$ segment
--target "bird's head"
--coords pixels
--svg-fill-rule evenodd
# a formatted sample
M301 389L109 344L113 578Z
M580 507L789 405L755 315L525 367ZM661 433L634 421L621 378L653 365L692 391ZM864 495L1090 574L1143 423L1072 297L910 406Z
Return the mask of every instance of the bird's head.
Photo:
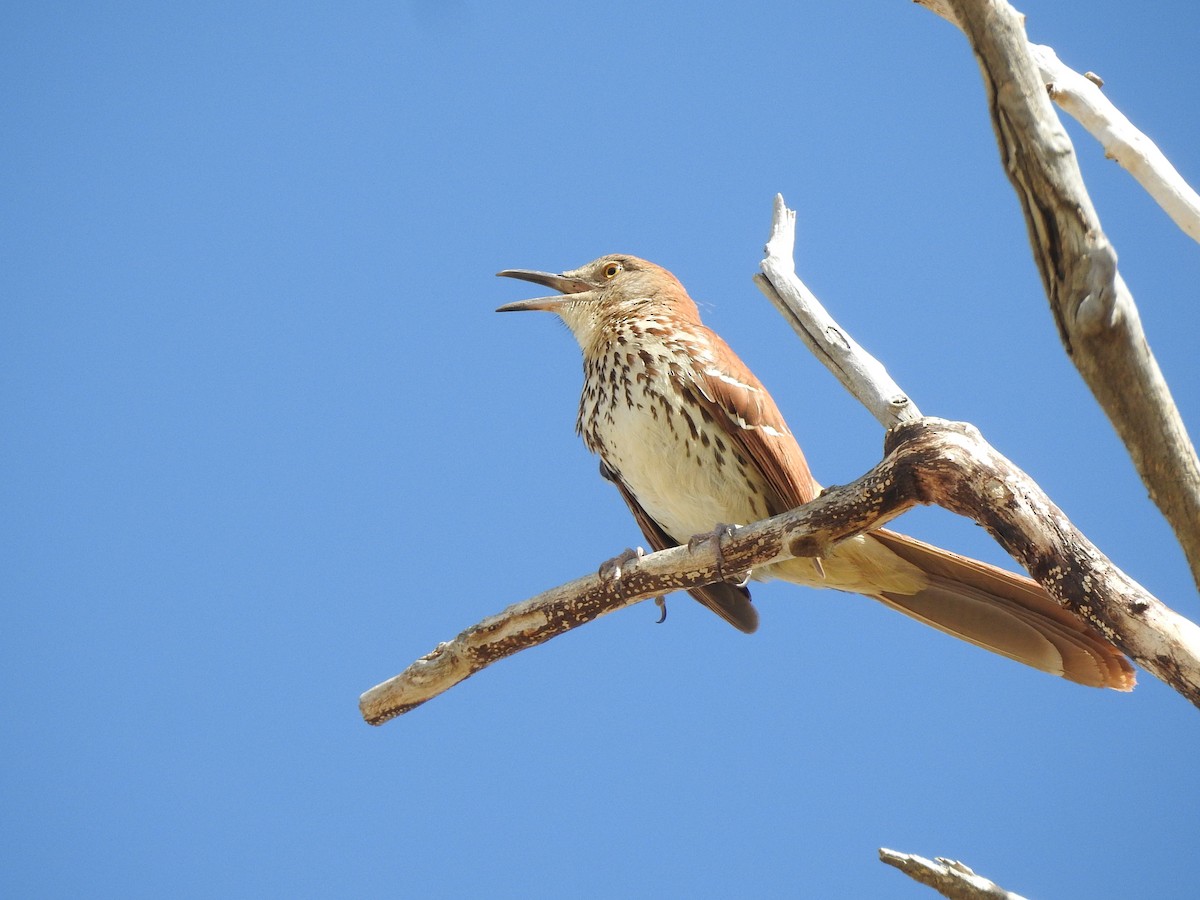
M530 270L510 269L496 274L546 285L560 294L509 303L498 308L498 312L537 310L551 311L559 315L585 350L607 329L617 324L619 320L663 313L698 318L696 307L678 280L666 269L634 256L610 253L579 268L558 274Z

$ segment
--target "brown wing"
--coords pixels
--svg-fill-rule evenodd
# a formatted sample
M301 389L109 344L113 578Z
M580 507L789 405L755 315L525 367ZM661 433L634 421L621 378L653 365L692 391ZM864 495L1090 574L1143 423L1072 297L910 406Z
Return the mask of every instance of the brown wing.
M914 594L879 591L870 593L891 607L952 635L1031 666L1083 684L1129 691L1134 685L1134 670L1123 654L1094 629L1063 609L1034 581L882 529L869 535L897 556L921 570L929 584ZM718 421L724 416L736 445L756 464L776 496L769 499L769 510L774 515L810 501L821 490L771 396L748 368L718 336L709 332L711 354L699 346L692 354L697 366L693 385L680 384Z
M1128 659L1096 630L1063 608L1035 581L887 530L877 530L869 536L921 570L930 578L928 586L914 594L879 592L875 597L897 610L956 637L1041 670L1089 686L1131 691L1135 682L1135 673Z
M772 516L807 503L819 493L820 485L814 480L801 450L768 391L728 345L715 333L705 329L709 342L703 351L693 353L695 368L695 385L680 385L685 389L692 388L695 398L711 417L729 424L731 436L735 443L762 473L775 495L767 501Z
M694 598L744 633L754 633L758 626L758 614L751 603L749 590L731 584L719 582L688 590ZM600 466L601 475L616 485L652 549L661 550L678 546L678 542L668 536L654 520L649 516L617 474L602 462Z

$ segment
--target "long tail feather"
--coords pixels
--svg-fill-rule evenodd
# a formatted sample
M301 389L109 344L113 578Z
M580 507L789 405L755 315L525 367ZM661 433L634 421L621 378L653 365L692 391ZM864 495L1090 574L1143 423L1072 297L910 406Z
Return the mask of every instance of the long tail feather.
M1037 582L883 529L869 535L928 575L928 585L911 595L886 590L872 596L891 607L951 635L1040 670L1086 685L1126 691L1134 687L1135 674L1130 661L1095 629L1062 608Z

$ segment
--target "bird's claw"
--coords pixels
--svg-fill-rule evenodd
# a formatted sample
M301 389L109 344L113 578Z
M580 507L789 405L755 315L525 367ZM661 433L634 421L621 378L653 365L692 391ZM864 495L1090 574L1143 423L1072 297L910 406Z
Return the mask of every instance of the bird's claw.
M628 563L641 559L645 554L645 550L641 546L634 548L627 548L619 555L601 564L598 571L598 576L605 581L617 581L622 577L624 568ZM653 598L661 613L656 624L661 624L665 621L667 613L666 606L666 595L661 595Z
M638 560L645 555L645 551L641 546L634 548L627 548L620 554L602 563L598 570L598 576L605 581L616 581L620 579L623 573L623 569L627 564Z
M665 622L667 616L666 597L664 594L653 598L656 606L660 609L660 617L655 624L661 624Z
M701 544L710 540L714 543L718 581L731 583L738 587L744 587L751 578L751 571L747 571L737 579L731 578L725 574L725 560L721 542L723 538L733 536L738 526L727 524L717 524L712 531L694 535L688 541L687 546L689 551L693 551Z

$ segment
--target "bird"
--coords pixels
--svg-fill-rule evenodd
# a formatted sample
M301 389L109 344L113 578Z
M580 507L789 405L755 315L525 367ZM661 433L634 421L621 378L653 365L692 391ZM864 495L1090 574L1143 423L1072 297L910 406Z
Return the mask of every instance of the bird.
M496 274L549 287L557 294L503 304L497 312L550 311L565 323L582 349L584 377L576 427L587 448L600 457L602 475L615 484L652 549L660 550L716 535L729 524L754 522L804 505L822 490L770 393L721 337L702 323L698 308L678 279L666 269L633 255L610 254L563 273L508 268ZM821 559L793 558L753 570L754 580L779 579L804 586L862 594L948 634L1034 668L1087 686L1131 690L1135 679L1131 662L1095 628L1064 609L1036 581L889 530L876 529L840 542ZM693 597L742 632L755 632L759 619L745 583L728 580L689 590Z

